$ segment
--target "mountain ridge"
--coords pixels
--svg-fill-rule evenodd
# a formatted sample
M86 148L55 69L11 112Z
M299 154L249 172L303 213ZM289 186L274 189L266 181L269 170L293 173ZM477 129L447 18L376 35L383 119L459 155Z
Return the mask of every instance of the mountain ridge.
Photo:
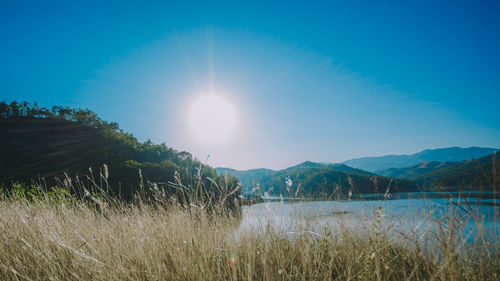
M374 172L378 170L383 170L391 168L405 168L429 161L450 162L460 162L482 157L500 150L496 148L480 147L445 147L447 148L427 149L413 154L373 156L349 159L340 163L345 164L354 168L362 169L367 171Z
M458 163L417 176L409 178L411 180L425 188L436 188L448 190L457 189L466 189L475 188L491 190L492 189L500 188L500 180L498 176L500 173L500 160L498 157L497 152L483 157Z
M422 163L408 167L402 168L391 168L382 170L378 170L373 173L388 177L408 179L430 172L437 170L456 164L461 162L447 162L431 161L427 161Z
M244 194L262 194L290 196L293 197L299 195L310 197L326 197L330 196L338 191L338 195L344 196L350 192L359 193L371 193L385 191L391 184L395 191L417 191L418 187L413 183L407 180L399 179L394 180L383 176L376 175L370 172L350 167L344 164L329 164L307 161L281 170L259 169L253 169L240 171L226 168L216 168L217 173L227 173L240 179L243 189Z

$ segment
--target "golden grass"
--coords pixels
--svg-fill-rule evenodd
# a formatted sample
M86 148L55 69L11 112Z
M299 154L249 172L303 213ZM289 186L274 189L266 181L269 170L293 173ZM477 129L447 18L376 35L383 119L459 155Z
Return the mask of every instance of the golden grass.
M413 241L397 240L375 229L365 232L355 231L345 224L336 233L326 229L318 235L311 235L306 228L292 239L269 226L265 234L252 231L234 233L239 220L223 214L210 218L203 209L193 204L188 210L172 205L167 207L118 203L114 206L96 210L84 202L76 200L55 200L47 195L39 200L26 200L13 197L0 199L0 280L7 280L497 280L500 276L500 259L498 243L494 242L488 245L478 244L466 246L453 235L442 233L435 248L422 249Z

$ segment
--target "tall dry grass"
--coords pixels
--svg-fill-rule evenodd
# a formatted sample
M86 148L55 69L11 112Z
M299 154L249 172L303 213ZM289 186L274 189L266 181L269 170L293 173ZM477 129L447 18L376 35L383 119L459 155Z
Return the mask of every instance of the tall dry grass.
M220 212L209 215L201 205L192 204L188 207L166 202L159 204L145 204L140 202L133 204L115 202L98 208L89 203L72 197L63 192L29 199L15 195L0 198L0 280L7 280L498 280L500 275L500 259L498 242L494 241L467 245L450 232L437 232L436 247L422 249L416 241L396 239L376 227L382 215L375 218L372 231L359 232L344 224L337 232L327 229L312 236L306 227L292 238L269 225L264 233L249 231L235 233L239 221L229 213Z

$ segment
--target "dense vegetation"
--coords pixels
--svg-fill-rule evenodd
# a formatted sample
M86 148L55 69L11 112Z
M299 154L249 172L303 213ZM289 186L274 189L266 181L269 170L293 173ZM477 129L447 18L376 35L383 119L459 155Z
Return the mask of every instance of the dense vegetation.
M341 219L330 228L314 229L315 218L291 217L289 224L299 226L294 232L285 232L268 225L261 230L236 230L232 215L212 215L195 202L186 208L160 200L150 204L124 204L120 202L97 210L65 192L46 193L28 201L22 192L10 196L0 195L0 280L7 280L382 280L498 280L500 273L498 232L491 233L478 226L479 231L471 243L468 239L470 234L464 226L469 217L447 214L430 226L420 226L421 231L398 235L398 231L391 231L395 222L408 229L417 229L408 221L401 221L388 215L380 208L359 219L363 226L359 228Z
M150 141L140 142L132 135L121 130L116 122L109 123L101 119L93 112L87 109L74 109L67 107L55 106L50 109L40 107L35 102L31 107L27 102L19 103L14 101L9 104L5 102L0 103L0 182L7 188L16 182L29 186L34 181L49 187L55 184L66 177L77 178L88 186L95 186L98 180L101 187L105 175L107 193L129 200L146 183L154 183L154 187L163 189L170 194L194 185L206 187L199 191L210 197L220 196L220 189L214 185L225 185L232 189L237 188L237 179L232 177L226 178L217 175L216 170L196 160L189 152L179 152L163 144L155 144ZM229 203L235 201L240 191L232 193Z
M418 176L412 178L410 179L426 187L437 187L441 189L464 189L471 188L475 189L479 188L500 190L500 160L495 152L494 154L461 163L459 163Z
M277 171L266 169L259 169L240 171L224 168L217 168L218 172L222 174L227 173L240 179L245 194L282 196L287 197L332 198L345 198L348 194L375 193L383 193L389 188L390 193L403 192L450 190L477 189L500 190L500 179L499 160L493 155L458 163L454 162L447 162L429 161L405 168L393 168L377 171L377 175L360 169L353 168L343 164L327 164L307 162L285 169ZM447 154L451 150L446 150L442 157L453 157ZM458 155L454 158L459 158L464 155Z
M456 162L446 162L430 161L426 161L428 162L421 163L417 165L412 166L403 168L393 168L382 170L375 171L376 174L383 176L397 178L407 179L412 178L440 169L456 164Z
M276 171L269 169L262 168L260 169L241 170L236 170L228 168L216 168L217 173L222 174L228 174L238 178L243 188L242 192L247 194L252 192L253 187L259 184L259 183L263 178L271 176Z
M264 194L288 197L310 197L320 198L345 197L350 194L365 193L385 193L389 187L390 192L401 192L418 191L417 185L407 180L393 179L375 175L369 172L354 168L341 164L325 164L310 162L305 162L298 165L277 171L267 170L257 170L241 171L218 169L221 172L227 172L234 176L245 179L242 183L247 193L254 194Z

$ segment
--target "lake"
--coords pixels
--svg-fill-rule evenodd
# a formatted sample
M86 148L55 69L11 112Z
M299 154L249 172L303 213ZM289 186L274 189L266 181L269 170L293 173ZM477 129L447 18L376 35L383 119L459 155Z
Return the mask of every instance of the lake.
M498 203L498 193L470 191L464 195L457 192L429 192L393 194L391 200L385 200L381 197L370 194L358 195L356 200L334 201L271 201L243 207L243 218L239 227L238 231L253 231L264 234L269 227L293 237L299 233L307 232L320 237L326 228L337 231L345 227L355 231L372 230L376 228L381 232L391 232L414 239L421 240L430 237L433 232L446 231L455 225L462 229L464 238L471 242L479 231L485 231L489 237L499 238ZM376 223L379 216L381 221Z

